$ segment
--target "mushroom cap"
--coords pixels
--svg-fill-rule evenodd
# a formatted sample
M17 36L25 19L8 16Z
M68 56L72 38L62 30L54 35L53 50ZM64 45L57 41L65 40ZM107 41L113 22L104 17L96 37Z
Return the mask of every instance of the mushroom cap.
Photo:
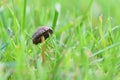
M44 36L45 41L50 35L51 33L52 35L53 31L50 27L45 26L41 26L41 27L37 29L37 31L33 34L32 38L33 44L36 44L37 46L37 44L42 42L41 37L42 36Z

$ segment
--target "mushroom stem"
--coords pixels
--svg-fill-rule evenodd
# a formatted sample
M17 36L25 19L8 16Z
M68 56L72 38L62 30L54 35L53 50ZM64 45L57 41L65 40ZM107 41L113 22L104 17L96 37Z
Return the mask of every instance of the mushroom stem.
M44 43L45 39L44 36L41 36L41 42L43 42L42 49L42 63L46 62L45 61L44 56Z

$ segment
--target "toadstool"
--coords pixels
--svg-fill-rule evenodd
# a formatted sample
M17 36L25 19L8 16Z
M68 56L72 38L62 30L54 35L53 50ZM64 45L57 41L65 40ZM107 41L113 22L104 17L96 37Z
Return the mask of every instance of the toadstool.
M33 35L32 38L33 44L38 45L36 44L43 43L50 35L51 33L52 35L53 31L50 27L46 26L42 26L39 28L38 29ZM43 64L45 60L44 59L44 44L42 47L42 62Z

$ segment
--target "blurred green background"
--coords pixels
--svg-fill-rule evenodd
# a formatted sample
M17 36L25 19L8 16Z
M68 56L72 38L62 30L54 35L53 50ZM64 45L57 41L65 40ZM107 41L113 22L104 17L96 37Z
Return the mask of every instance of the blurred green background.
M120 49L120 8L120 0L0 0L0 80L94 80L92 79L99 80L120 80L120 53L119 55ZM46 40L45 45L46 62L44 66L41 63L37 58L41 52L41 48L43 44L36 45L32 44L32 36L34 32L39 28L37 27L43 26L43 25L52 27L54 32L52 36Z

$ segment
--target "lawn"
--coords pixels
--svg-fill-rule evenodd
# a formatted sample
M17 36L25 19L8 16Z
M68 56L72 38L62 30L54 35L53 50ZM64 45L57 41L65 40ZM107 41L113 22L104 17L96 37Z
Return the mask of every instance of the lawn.
M120 80L120 0L0 0L0 80ZM42 26L47 26L53 29L53 34L48 38L41 43L37 44L38 45L33 44L32 37L36 30ZM44 62L42 61L43 57L42 53L44 53Z

